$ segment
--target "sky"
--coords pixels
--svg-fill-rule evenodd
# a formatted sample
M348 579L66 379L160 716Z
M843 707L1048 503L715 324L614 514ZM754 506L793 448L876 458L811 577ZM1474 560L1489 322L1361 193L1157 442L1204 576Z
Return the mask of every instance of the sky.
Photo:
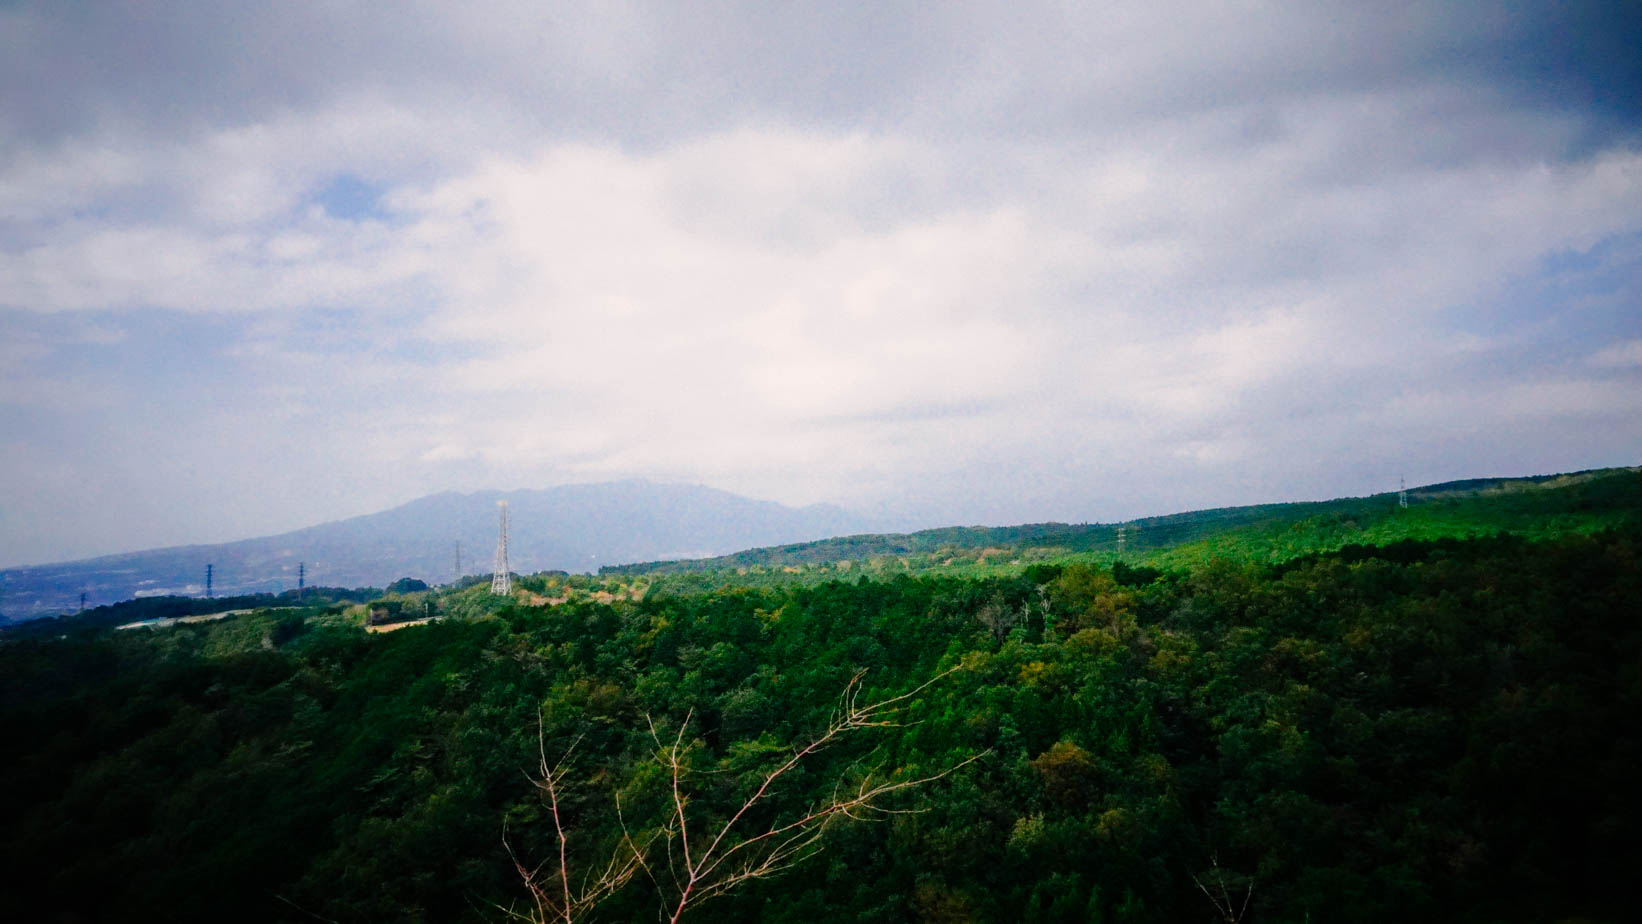
M894 527L1112 520L1212 506L1365 494L1444 479L1642 464L1642 4L1266 2L1184 3L239 3L174 2L0 2L0 567L262 535L386 508L435 491L533 488L630 478L695 483L789 504L835 503Z

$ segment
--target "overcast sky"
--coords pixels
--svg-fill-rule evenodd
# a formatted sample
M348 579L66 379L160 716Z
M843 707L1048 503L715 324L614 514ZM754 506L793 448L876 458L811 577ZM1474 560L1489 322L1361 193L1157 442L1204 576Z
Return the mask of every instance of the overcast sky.
M1361 494L1446 478L1642 464L1642 5L1631 3L799 3L229 3L212 2L0 3L0 566L259 535L377 510L438 490L511 489L626 478L699 483L785 503L833 502L897 525L1111 520L1208 506Z

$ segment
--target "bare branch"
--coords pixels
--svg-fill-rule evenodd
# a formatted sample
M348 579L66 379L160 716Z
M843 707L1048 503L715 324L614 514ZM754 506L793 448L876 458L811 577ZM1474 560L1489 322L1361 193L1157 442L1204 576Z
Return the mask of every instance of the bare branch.
M687 774L677 744L663 758L670 772L678 837L685 862L682 878L674 871L677 898L669 921L675 924L688 908L748 880L770 876L815 852L824 828L836 817L865 820L895 812L876 803L896 792L937 780L981 757L976 755L938 774L911 780L873 784L869 773L852 794L840 797L836 788L833 797L793 821L772 827L754 836L737 838L739 824L754 807L764 801L779 781L810 757L847 733L864 729L900 726L894 717L899 708L931 685L962 668L960 664L899 695L864 705L859 703L866 671L857 671L846 684L825 730L765 774L756 788L718 829L708 844L691 855L688 838L688 818L680 780Z
M272 892L268 892L273 897L285 903L307 915L327 924L339 924L336 921L319 915L312 911L300 905L288 898L278 893Z
M848 788L840 778L827 798L792 819L750 834L742 831L754 808L767 801L786 776L841 737L865 729L901 727L898 711L928 687L962 668L959 664L894 697L862 704L865 671L857 671L846 684L823 731L763 774L753 792L707 837L691 841L689 778L698 771L689 766L693 745L687 737L694 710L686 714L671 742L665 742L652 716L645 716L657 763L666 773L669 804L665 824L642 839L633 836L618 795L615 805L622 835L604 868L586 872L578 885L571 885L569 835L561 809L561 796L579 736L555 763L549 762L543 718L538 714L539 777L531 781L545 794L558 842L558 867L552 877L541 879L542 866L527 868L513 853L504 828L503 841L535 908L528 916L509 911L510 916L537 924L570 924L642 871L663 897L660 918L675 924L686 911L745 882L774 875L819 852L826 827L837 819L868 821L910 811L883 804L897 793L940 780L990 753L977 754L936 773L902 780L876 779L870 770ZM666 887L647 857L657 839L662 840L671 888Z
M1255 883L1253 877L1249 878L1244 898L1240 906L1235 903L1226 885L1226 873L1219 867L1217 852L1211 852L1210 858L1216 886L1220 893L1217 897L1196 874L1192 874L1193 881L1211 902L1222 919L1229 924L1239 924L1246 914Z
M589 870L573 887L569 856L569 836L561 810L560 791L570 771L569 760L582 739L579 735L555 764L550 765L546 752L544 722L538 712L538 740L541 777L532 781L546 796L558 843L558 869L545 885L539 876L547 861L528 869L516 856L508 840L504 821L503 844L534 905L533 914L523 915L507 910L511 917L541 924L553 921L570 924L610 894L627 883L643 864L644 846L636 844L629 834L614 850L602 870ZM552 879L557 879L558 889L550 890Z

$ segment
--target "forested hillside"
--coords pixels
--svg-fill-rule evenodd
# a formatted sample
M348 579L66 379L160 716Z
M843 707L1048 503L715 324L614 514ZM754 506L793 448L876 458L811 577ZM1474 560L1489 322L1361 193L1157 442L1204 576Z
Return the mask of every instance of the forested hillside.
M1089 558L1002 566L997 574L900 573L673 593L639 579L532 578L509 600L477 588L404 596L405 608L444 616L432 624L367 635L368 607L264 611L206 624L13 640L0 645L0 731L14 755L0 767L5 900L61 920L500 921L532 907L515 859L557 895L558 819L573 880L645 858L585 919L643 921L679 906L675 871L784 764L837 720L840 693L863 670L862 704L912 693L878 722L849 730L781 776L738 818L718 847L757 856L759 837L864 786L923 781L885 794L858 821L838 815L783 863L684 910L685 921L1513 921L1630 919L1642 798L1631 781L1642 755L1635 717L1642 708L1642 532L1556 516L1618 517L1629 488L1538 513L1543 530L1362 544L1274 561L1258 538L1150 565Z
M643 579L671 591L757 584L811 583L866 573L882 578L897 573L997 577L1031 564L1079 561L1170 568L1191 567L1219 557L1274 564L1305 554L1336 550L1352 545L1381 545L1409 539L1426 540L1510 533L1535 538L1593 532L1642 521L1642 469L1606 469L1568 474L1450 482L1410 489L1403 507L1397 494L1307 502L1210 509L1110 524L1049 523L1007 527L954 527L903 534L861 535L747 551L714 558L601 567L600 575Z

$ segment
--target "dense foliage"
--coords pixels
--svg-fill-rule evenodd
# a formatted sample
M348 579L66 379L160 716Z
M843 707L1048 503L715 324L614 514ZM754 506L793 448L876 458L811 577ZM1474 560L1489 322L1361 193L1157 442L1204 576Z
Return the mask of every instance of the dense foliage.
M1360 545L1274 564L1211 557L1187 569L1042 563L999 576L897 576L781 586L546 600L556 578L508 604L473 588L436 599L443 621L378 635L323 610L262 611L204 625L13 640L0 647L0 732L13 754L0 768L6 901L64 920L497 920L524 895L502 842L503 829L520 857L545 858L554 845L534 776L540 739L555 759L575 745L565 812L578 868L605 858L621 833L615 803L632 829L654 831L665 812L647 721L674 731L689 717L694 810L722 817L770 765L821 728L848 678L864 667L871 695L890 696L959 666L912 701L905 725L866 731L827 751L761 809L766 819L824 797L835 783L866 771L928 775L984 754L954 774L901 795L906 814L830 828L818 857L717 900L699 916L716 921L1142 921L1223 919L1211 896L1248 897L1247 921L1628 919L1642 800L1631 780L1642 756L1635 718L1642 706L1642 538L1633 528L1536 540L1505 536ZM639 877L598 908L604 920L652 920L656 886Z

